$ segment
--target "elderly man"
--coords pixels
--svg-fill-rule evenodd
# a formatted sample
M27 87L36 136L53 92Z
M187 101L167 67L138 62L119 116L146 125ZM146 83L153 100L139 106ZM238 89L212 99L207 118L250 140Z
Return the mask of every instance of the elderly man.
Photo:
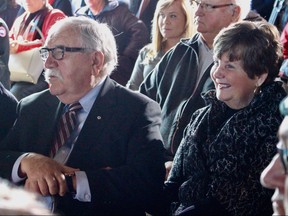
M157 103L138 93L131 92L110 79L109 75L117 65L117 54L115 40L112 33L106 24L101 24L89 18L81 17L69 17L58 22L51 28L44 46L40 51L46 69L45 76L49 84L49 90L29 96L21 101L17 109L18 118L7 138L1 145L0 162L0 175L15 182L23 182L26 189L43 194L47 203L51 202L58 212L68 215L145 215L145 211L153 205L161 192L165 171L162 155L164 150L159 129L160 121L160 109Z
M189 122L191 116L194 111L204 106L204 101L201 96L201 93L215 87L210 78L210 72L213 62L213 49L212 45L215 37L222 28L226 27L230 24L238 21L246 16L250 10L249 5L250 0L206 0L202 1L196 0L191 2L196 8L195 17L195 21L198 33L194 35L191 39L185 39L179 42L174 49L170 50L162 59L152 72L149 74L140 87L140 92L146 95L159 103L162 109L162 123L160 128L166 150L166 165L167 177L172 165L173 158L183 136L184 129Z

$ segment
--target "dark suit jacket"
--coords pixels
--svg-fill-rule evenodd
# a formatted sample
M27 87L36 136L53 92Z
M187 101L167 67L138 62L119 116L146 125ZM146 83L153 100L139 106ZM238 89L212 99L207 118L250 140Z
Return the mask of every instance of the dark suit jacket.
M2 83L0 83L0 141L7 135L9 130L13 125L14 122L16 118L16 113L17 99L7 90L3 87Z
M58 209L66 215L141 215L156 202L164 181L165 170L162 156L163 152L163 146L159 129L160 121L160 109L157 103L138 93L133 92L117 84L109 78L107 78L84 124L68 161L66 165L85 171L88 177L92 198L92 203L75 201L69 193L65 197L59 198ZM3 149L0 153L0 176L10 178L13 165L16 159L24 152L35 152L48 155L51 147L56 125L63 106L56 97L47 90L24 98L19 104L18 109L19 117L7 138L1 145ZM102 167L111 167L111 170L103 170Z

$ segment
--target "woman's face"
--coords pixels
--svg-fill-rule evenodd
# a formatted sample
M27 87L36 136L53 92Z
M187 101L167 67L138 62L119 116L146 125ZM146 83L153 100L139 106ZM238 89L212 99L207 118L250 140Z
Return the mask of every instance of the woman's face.
M27 12L28 11L29 13L33 13L38 11L42 9L45 4L46 1L44 0L22 0L23 6Z
M249 78L247 74L242 67L241 61L235 61L231 62L225 52L220 59L215 59L214 64L211 70L211 74L210 74L215 86L217 99L223 102L233 109L240 109L247 106L250 103L254 96L254 91L256 88L256 86L260 86L263 82L257 76L253 79Z
M186 18L181 5L181 1L176 1L173 3L168 7L162 9L159 14L158 21L158 26L160 30L162 36L166 39L175 39L179 40L185 32Z

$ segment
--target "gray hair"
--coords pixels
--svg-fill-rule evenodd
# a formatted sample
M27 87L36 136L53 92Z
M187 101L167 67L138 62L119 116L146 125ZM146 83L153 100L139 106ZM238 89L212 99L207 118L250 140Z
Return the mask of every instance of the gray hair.
M76 40L80 40L82 47L102 52L104 56L104 64L101 72L101 76L110 75L113 70L114 70L118 63L117 54L117 48L115 39L112 32L108 26L108 25L104 23L100 23L90 18L82 16L80 17L67 17L58 21L53 25L49 31L48 38L47 36L46 43L54 34L58 34L61 30L69 28L70 30L75 32L75 37L77 34Z
M233 0L232 3L234 3L240 7L241 9L240 16L240 20L242 20L246 18L251 9L251 0Z

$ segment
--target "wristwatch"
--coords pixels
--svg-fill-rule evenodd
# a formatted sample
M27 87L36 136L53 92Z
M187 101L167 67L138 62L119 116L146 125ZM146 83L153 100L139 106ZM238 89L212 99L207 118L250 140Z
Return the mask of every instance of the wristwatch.
M77 194L76 193L76 191L73 186L73 176L75 176L75 173L71 173L67 174L63 174L65 175L65 179L68 191L70 193L73 195Z

